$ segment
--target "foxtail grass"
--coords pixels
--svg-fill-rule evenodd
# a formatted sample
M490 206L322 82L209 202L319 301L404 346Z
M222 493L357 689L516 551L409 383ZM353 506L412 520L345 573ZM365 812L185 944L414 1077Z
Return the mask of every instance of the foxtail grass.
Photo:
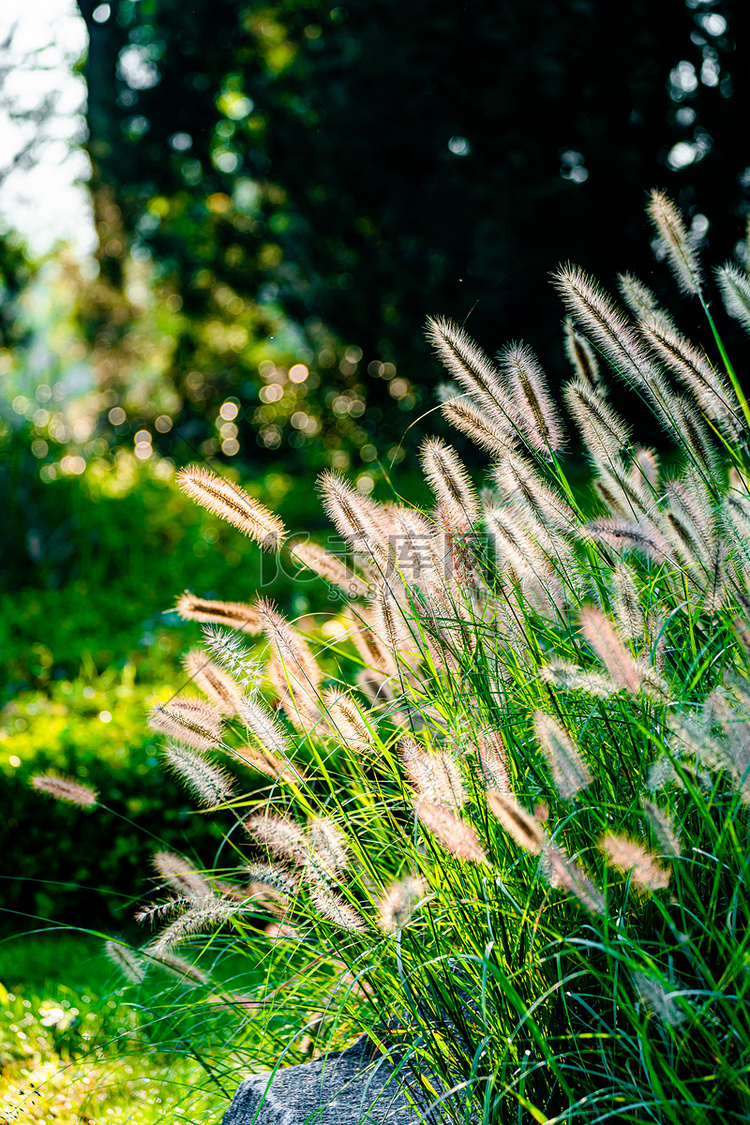
M395 1049L439 1119L455 1122L746 1122L750 1117L749 867L750 767L750 475L746 402L722 344L712 356L693 345L637 278L620 279L628 313L584 270L566 265L554 277L567 312L566 347L575 375L564 391L571 426L593 469L585 491L567 479L562 418L536 358L525 344L510 345L493 363L462 329L442 317L429 321L428 336L461 392L444 401L442 414L492 458L483 490L456 450L440 437L425 441L420 456L427 486L418 507L365 497L339 473L327 472L319 482L323 507L355 558L356 568L296 539L237 486L191 469L180 480L194 499L341 590L346 601L334 639L291 621L263 597L251 606L182 595L177 611L210 629L207 648L190 653L186 666L206 702L182 695L153 709L151 726L173 740L172 765L226 824L221 853L201 871L174 855L154 859L161 886L141 915L160 925L147 955L187 978L191 942L241 953L259 972L251 994L221 999L226 1050L289 1064L352 1042L364 1031L385 1050ZM654 192L648 210L681 291L707 300L706 276L674 203ZM610 373L630 387L634 417L645 402L674 448L662 461L608 403ZM730 313L745 322L747 276L734 263L718 276ZM227 629L258 637L255 647L225 644Z

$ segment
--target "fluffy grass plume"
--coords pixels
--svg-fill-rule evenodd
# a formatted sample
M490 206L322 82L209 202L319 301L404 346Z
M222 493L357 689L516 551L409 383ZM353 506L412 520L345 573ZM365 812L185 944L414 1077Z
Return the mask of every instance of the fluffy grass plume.
M342 562L340 558L311 541L297 540L289 544L289 549L294 558L320 577L343 591L351 598L365 598L369 591L369 584Z
M153 730L171 737L184 744L200 751L208 751L222 746L223 720L218 711L210 705L199 700L181 696L175 696L166 704L155 704L149 715L149 724Z
M450 854L457 858L471 863L484 864L488 863L487 853L482 846L474 829L467 821L459 817L446 808L420 798L415 803L416 814L419 820Z
M89 809L95 807L98 802L98 793L92 787L79 782L74 779L53 773L33 775L30 780L31 787L37 791L48 795L61 802L73 805L83 809Z
M224 625L251 635L257 635L263 631L264 624L262 618L253 607L242 603L221 601L199 598L187 590L177 601L175 611L185 620Z
M580 614L580 621L582 634L594 650L614 682L620 687L632 694L637 694L643 682L643 673L619 638L614 627L607 617L594 606L584 606Z
M163 755L168 768L181 779L204 808L215 808L225 804L231 799L234 791L233 781L227 771L209 762L202 754L178 745L171 745L164 748Z
M517 412L518 425L529 443L537 452L546 455L560 450L565 443L560 416L551 396L545 375L537 358L530 348L521 344L511 344L499 354L500 364Z
M447 421L481 448L493 456L502 457L517 445L518 437L510 428L506 428L496 417L491 416L479 406L459 396L441 405L441 412Z
M241 688L231 676L207 657L205 653L198 649L192 649L183 658L183 666L187 675L208 698L219 713L229 718L238 712L243 695Z
M687 294L700 295L702 290L701 272L697 255L691 244L682 216L673 201L662 191L654 190L650 194L647 211L657 233L662 240L670 267L682 291Z
M561 797L566 798L574 797L578 792L591 784L592 776L578 749L569 734L562 725L545 712L538 710L534 717L534 728L536 737L546 756L555 785Z
M424 441L420 451L420 458L424 473L440 504L444 506L453 525L457 527L470 526L476 521L478 514L478 503L475 490L466 469L454 449L438 438L431 438Z
M424 882L420 877L408 876L389 886L379 901L378 906L379 926L386 933L395 933L408 924L426 893L426 887Z
M526 851L534 855L540 855L546 839L544 828L537 818L528 813L511 794L492 790L487 793L487 804L490 811L516 843Z
M600 389L603 385L600 375L599 363L594 349L586 337L577 332L572 319L568 316L564 323L564 334L565 350L578 378L585 384L593 389Z
M133 984L140 984L145 978L145 970L141 956L127 945L125 943L113 940L107 940L104 944L105 954L126 980Z
M667 889L671 872L659 864L654 856L638 843L630 839L610 833L605 835L602 839L601 845L611 865L625 872L631 872L633 880L640 889L650 892Z
M209 511L227 521L265 549L278 550L286 535L286 531L282 522L260 503L252 498L237 485L201 466L189 466L179 472L177 477L180 487L194 500Z
M500 372L464 330L451 321L443 318L428 318L427 335L438 356L461 387L475 397L478 403L486 409L491 417L495 416L501 424L514 421L515 411Z
M169 851L157 851L152 858L152 862L156 875L179 895L186 898L199 899L207 898L211 893L209 881L197 871L195 867L184 857Z
M746 330L750 331L750 276L733 262L727 262L723 267L719 267L716 272L717 279L726 310L729 314L740 322Z

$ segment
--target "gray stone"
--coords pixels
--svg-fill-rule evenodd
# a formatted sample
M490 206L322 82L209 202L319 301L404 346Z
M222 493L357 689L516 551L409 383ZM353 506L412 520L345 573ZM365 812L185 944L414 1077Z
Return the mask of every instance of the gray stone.
M410 1075L408 1066L399 1069L397 1060L381 1053L371 1040L364 1035L352 1047L340 1052L332 1052L316 1061L249 1077L242 1081L221 1125L437 1125L443 1116L428 1109L415 1110L406 1097L405 1088L411 1089L413 1099L418 1105L424 1096L417 1096L415 1079Z

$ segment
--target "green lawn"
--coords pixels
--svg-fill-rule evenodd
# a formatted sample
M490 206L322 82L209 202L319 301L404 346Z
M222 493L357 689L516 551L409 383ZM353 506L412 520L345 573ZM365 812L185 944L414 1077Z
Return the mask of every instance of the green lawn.
M118 992L121 982L97 940L59 931L9 938L0 944L0 1121L55 1122L61 1125L92 1125L128 1123L147 1125L158 1122L219 1122L228 1102L180 1041L155 1046L149 1013L123 1001ZM154 979L152 998L157 1005L165 980ZM231 1093L237 1078L228 1084Z

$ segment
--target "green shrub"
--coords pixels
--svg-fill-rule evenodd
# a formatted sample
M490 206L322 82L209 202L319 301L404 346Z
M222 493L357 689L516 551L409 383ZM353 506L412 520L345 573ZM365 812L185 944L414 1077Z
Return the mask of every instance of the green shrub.
M352 604L334 621L292 624L265 596L246 607L186 598L180 614L205 624L203 657L192 660L192 680L210 702L180 692L151 711L151 727L171 738L166 757L198 802L224 824L219 860L162 853L156 860L161 889L141 918L159 928L142 950L130 952L132 974L206 933L205 949L225 948L264 966L249 1014L240 1002L227 1018L222 1050L252 1050L253 1059L295 1061L367 1031L381 1041L385 1018L432 1101L450 1121L745 1122L750 1114L748 811L750 804L750 463L747 401L716 337L725 375L681 335L641 282L622 279L629 320L584 272L565 267L555 280L572 320L565 332L575 374L563 393L592 465L591 490L583 503L572 489L562 460L563 424L531 350L512 344L492 364L455 324L433 320L429 335L456 382L442 409L449 420L494 456L489 484L479 495L454 449L434 438L422 445L422 468L437 501L431 511L371 500L333 472L319 482L325 509L354 556L346 561L287 541L281 521L235 485L199 467L180 473L183 490L254 540L347 591ZM655 414L680 453L671 471L635 439L608 402L602 357ZM655 192L649 209L681 287L706 302L697 260L674 205ZM733 265L719 276L731 312L750 325L750 278ZM267 660L260 665L242 633L266 638ZM67 783L38 777L35 784L65 798ZM213 1010L196 994L194 1019ZM96 792L83 790L80 803L96 805ZM248 788L248 765L260 781Z

